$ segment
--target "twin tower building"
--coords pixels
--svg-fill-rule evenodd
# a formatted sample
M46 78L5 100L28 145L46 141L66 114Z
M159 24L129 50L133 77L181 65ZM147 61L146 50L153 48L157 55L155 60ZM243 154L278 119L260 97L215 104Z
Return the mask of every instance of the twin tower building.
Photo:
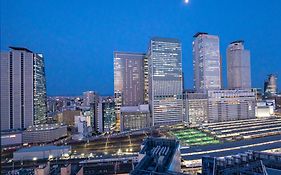
M187 110L183 92L184 92L182 62L182 46L180 41L176 39L164 38L152 38L149 43L149 47L147 53L114 52L114 85L115 109L117 120L117 126L122 130L138 129L151 126L160 125L171 124L189 120L186 114ZM205 33L198 33L194 35L193 48L194 87L196 93L209 94L211 90L213 93L221 93L222 85L222 65L219 41L219 37ZM250 93L251 84L250 61L250 55L249 51L245 50L243 41L235 41L230 44L227 49L227 69L228 89L235 91L246 90L246 93ZM221 119L222 122L228 119Z

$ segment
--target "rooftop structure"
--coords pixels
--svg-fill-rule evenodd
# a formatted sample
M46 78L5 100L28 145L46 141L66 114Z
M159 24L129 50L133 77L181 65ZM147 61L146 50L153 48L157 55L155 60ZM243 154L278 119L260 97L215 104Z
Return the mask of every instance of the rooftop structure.
M268 97L275 96L277 92L277 76L273 74L268 75L268 78L265 80L264 85L264 92L266 97Z
M63 137L67 136L67 127L66 125L54 124L40 124L42 125L37 125L27 128L27 130L23 132L23 143L45 143L54 141Z
M135 168L130 174L132 175L136 175L141 174L141 175L150 174L179 174L179 173L181 169L180 164L180 160L179 141L169 139L153 138L149 138L144 141L142 148L139 154L139 162Z
M281 172L281 154L276 154L266 153L260 152L251 151L240 154L223 157L203 157L202 162L202 175L210 175L225 174L229 175L240 174L246 174L265 175L269 175L280 174Z
M234 140L249 139L262 137L266 136L275 135L281 134L281 120L280 118L272 117L273 118L268 118L250 119L233 121L203 124L200 127L201 130L207 132L205 133L209 133L217 138L225 140Z
M50 145L48 146L35 146L27 148L23 148L17 151L18 153L23 152L31 152L44 151L57 150L64 149L68 149L71 147L69 146L56 146Z
M46 159L51 158L60 157L64 155L68 155L71 150L71 147L69 146L34 146L32 147L19 149L19 150L13 153L13 158L15 161L20 160L31 160L35 161L39 159Z

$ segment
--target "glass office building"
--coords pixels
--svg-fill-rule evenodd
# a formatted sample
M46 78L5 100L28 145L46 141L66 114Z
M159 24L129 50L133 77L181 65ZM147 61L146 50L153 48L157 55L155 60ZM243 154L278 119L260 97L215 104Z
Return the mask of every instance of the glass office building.
M214 35L210 35L206 33L198 33L194 35L193 48L193 58L194 78L194 82L195 88L197 92L206 92L206 90L213 89L221 89L221 59L219 45L219 37Z
M149 78L149 96L150 108L152 115L152 121L153 125L169 124L172 123L179 122L183 120L183 109L182 92L183 92L182 85L183 82L182 77L182 54L181 43L177 39L161 38L154 38L150 40L149 49L147 54L148 58Z

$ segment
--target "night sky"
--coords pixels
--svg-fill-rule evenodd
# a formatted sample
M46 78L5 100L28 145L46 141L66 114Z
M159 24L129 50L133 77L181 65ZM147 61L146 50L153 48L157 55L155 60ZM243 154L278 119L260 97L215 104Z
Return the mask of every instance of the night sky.
M192 57L192 36L199 31L219 35L221 52L223 58L224 76L224 84L226 84L226 47L232 41L241 39L245 40L245 47L251 51L252 79L252 86L263 88L263 82L267 74L274 73L279 75L279 87L281 87L281 0L190 0L189 4L184 4L184 0L66 0L1 0L1 50L7 51L9 45L26 47L35 52L44 54L45 59L48 95L78 95L87 90L95 90L104 95L113 95L113 51L147 52L149 39L154 36L178 38L182 41L183 59L183 67L186 88L192 88L193 84Z

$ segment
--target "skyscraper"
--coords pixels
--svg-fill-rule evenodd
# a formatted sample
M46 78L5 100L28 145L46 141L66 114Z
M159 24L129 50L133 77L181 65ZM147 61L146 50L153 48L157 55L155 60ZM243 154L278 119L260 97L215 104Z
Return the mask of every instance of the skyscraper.
M91 104L92 103L96 103L98 99L98 94L94 91L85 91L87 92L83 92L83 106L88 106L88 108Z
M26 128L45 119L47 112L46 87L45 74L44 59L42 54L33 53L33 52L25 48L15 47L10 47L12 50L8 53L1 53L1 130Z
M268 75L268 77L264 84L264 92L267 97L273 96L276 95L277 91L277 76L273 74L269 74L271 75Z
M197 92L204 92L207 90L221 89L221 61L219 45L219 37L214 35L210 35L206 33L198 33L194 35L193 48L193 57L194 79L194 85Z
M90 111L87 112L89 112L89 116L90 122L89 120L90 125L94 131L97 131L98 129L98 111L100 98L98 93L94 91L85 91L87 92L83 92L83 106L85 107L89 107Z
M251 80L250 59L250 53L249 51L244 49L244 41L238 40L240 41L235 41L231 43L230 44L227 49L227 74L228 88L231 89L245 89L251 88Z
M150 107L152 115L152 121L153 125L167 124L175 122L179 122L183 120L183 114L182 110L183 106L182 95L182 56L181 43L177 39L159 38L154 38L150 40L149 49L147 54L148 58L149 76L149 97Z
M145 54L139 53L118 52L114 52L114 90L116 114L116 126L120 128L120 106L137 106L144 103L145 94L144 93L144 60Z

